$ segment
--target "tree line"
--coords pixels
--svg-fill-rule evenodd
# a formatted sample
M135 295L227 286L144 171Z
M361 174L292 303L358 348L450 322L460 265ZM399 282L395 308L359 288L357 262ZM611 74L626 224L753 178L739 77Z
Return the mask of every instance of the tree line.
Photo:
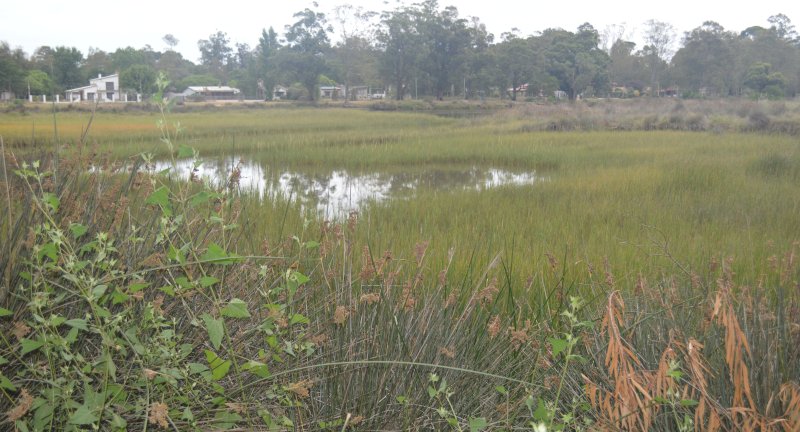
M172 91L180 91L189 86L229 85L240 88L247 98L271 99L274 85L286 85L292 98L316 99L319 85L360 85L391 89L392 98L402 99L407 97L518 98L550 97L556 94L571 98L598 96L632 97L645 95L795 97L800 87L800 38L787 15L779 14L768 17L768 26L752 26L739 32L724 29L719 23L708 21L679 38L673 26L653 19L644 23L643 46L639 49L622 26L611 26L601 31L586 22L574 31L552 28L525 37L514 29L495 37L477 17L462 17L455 6L441 7L437 0L428 0L378 13L350 5L337 6L330 14L307 8L294 14L295 22L285 26L281 35L272 28L262 30L257 46L234 42L221 30L196 43L201 55L198 65L174 51L180 40L169 33L162 38L167 47L160 52L148 45L139 49L128 47L109 52L91 48L86 55L72 46L41 46L29 55L21 49L12 49L8 42L0 42L0 89L21 95L60 93L69 88L82 86L99 74L120 73L121 87L145 94L153 92L157 72L164 72L170 78Z

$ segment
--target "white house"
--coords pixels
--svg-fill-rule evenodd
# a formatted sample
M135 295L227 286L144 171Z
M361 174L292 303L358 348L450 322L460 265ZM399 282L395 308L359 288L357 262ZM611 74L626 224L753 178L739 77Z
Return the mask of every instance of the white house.
M99 73L97 78L91 79L88 86L71 89L66 91L66 100L70 102L77 101L88 101L115 102L120 100L119 75L115 74L103 76Z

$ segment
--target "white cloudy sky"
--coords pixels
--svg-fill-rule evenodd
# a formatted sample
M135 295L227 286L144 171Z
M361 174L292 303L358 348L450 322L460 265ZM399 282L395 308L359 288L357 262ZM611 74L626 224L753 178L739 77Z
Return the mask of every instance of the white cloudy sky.
M169 0L35 0L0 0L0 39L29 53L40 45L60 45L75 46L85 54L92 47L108 51L127 46L140 48L148 44L158 51L166 47L161 38L169 32L180 40L177 50L192 62L198 59L197 41L219 30L227 33L232 41L256 45L262 28L272 26L281 34L285 25L291 23L293 13L310 6L312 1L276 0L255 1L231 0L208 2L188 2ZM554 26L574 31L581 23L588 22L601 31L608 26L624 23L632 40L637 40L636 33L647 19L654 19L670 23L678 30L679 35L698 26L707 20L717 21L727 29L739 31L753 25L767 26L767 17L784 12L800 26L800 1L779 0L735 1L674 0L662 2L647 2L639 0L619 0L611 2L584 0L558 1L506 0L440 0L440 5L455 5L463 16L478 16L496 36L515 27L525 36ZM320 11L329 12L338 4L349 3L377 11L393 9L398 0L318 0Z

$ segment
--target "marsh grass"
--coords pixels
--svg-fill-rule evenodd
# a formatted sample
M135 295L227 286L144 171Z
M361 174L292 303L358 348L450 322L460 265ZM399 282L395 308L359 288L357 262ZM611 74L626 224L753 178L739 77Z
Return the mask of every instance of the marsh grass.
M174 213L165 220L165 201L153 201L163 180L136 162L125 177L85 171L89 161L61 158L58 176L45 176L31 188L20 178L9 180L15 198L13 225L27 234L5 262L4 335L19 334L3 341L3 412L18 427L74 427L186 429L228 428L429 430L483 424L489 429L522 428L531 423L580 429L594 425L612 429L790 430L798 425L796 415L800 331L797 245L784 249L773 246L774 257L753 263L759 285L740 284L750 273L736 274L734 259L706 262L707 269L663 268L656 274L603 261L574 263L568 252L547 251L521 258L507 251L491 254L495 242L473 245L466 265L457 246L439 259L435 240L384 249L376 239L359 240L361 230L373 229L361 214L339 222L276 226L290 202L276 202L268 207L256 197L216 190L221 199L182 214L181 208L204 189L191 183L166 183L174 192L166 203ZM84 271L67 267L73 247L87 250L75 256L93 261L94 275L114 295L81 298L67 275ZM224 247L223 257L248 256L224 265L185 261L165 247L164 227L173 227L167 238L187 257L209 256L211 243ZM54 322L83 323L89 308L107 308L114 321L92 323L72 343ZM246 215L252 205L263 209L273 229L258 231ZM48 369L70 371L57 382L58 388L73 388L73 394L55 393L45 377ZM526 282L514 279L521 259L537 270ZM79 238L52 237L58 229L71 230L77 223L87 229ZM86 249L106 232L113 249ZM104 350L101 337L119 337L119 350ZM54 262L47 251L54 238L63 238ZM222 339L215 342L210 323L222 322ZM623 274L636 271L636 284Z
M106 145L98 142L95 152L67 143L56 166L44 152L6 153L4 179L10 197L0 208L3 280L0 403L6 427L23 429L204 430L212 429L299 430L521 430L533 427L624 430L794 430L798 428L800 341L800 272L797 217L796 142L785 137L674 132L640 133L531 133L478 122L392 114L385 122L407 122L404 141L363 144L340 144L324 157L355 158L349 166L419 162L433 155L435 162L497 163L549 170L551 180L533 187L445 193L420 191L416 199L380 204L338 220L321 221L289 199L265 200L235 187L234 177L213 186L153 173L141 158L99 157ZM357 129L364 117L323 119L318 132L289 132L296 157L276 150L266 156L288 163L324 165L324 159L301 153L327 147L324 136L343 122ZM92 165L126 165L119 175L88 168ZM177 145L195 138L179 135L170 158L189 153ZM381 145L387 151L358 156ZM243 125L254 113L241 112Z

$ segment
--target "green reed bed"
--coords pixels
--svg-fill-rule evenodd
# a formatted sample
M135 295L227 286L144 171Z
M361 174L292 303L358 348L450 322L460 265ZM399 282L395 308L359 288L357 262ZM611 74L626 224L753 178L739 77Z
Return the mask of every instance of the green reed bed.
M3 227L14 225L16 240L3 242L3 288L0 386L5 425L22 430L209 430L409 430L694 429L776 430L797 425L799 338L796 246L774 245L775 261L754 262L753 272L764 276L757 286L748 285L749 272L734 273L737 261L724 259L711 266L684 272L679 265L637 266L637 258L615 257L625 263L577 260L569 242L546 243L535 252L480 225L462 233L464 243L433 239L406 246L401 236L389 237L377 209L333 223L299 223L296 204L280 200L265 203L253 195L232 193L224 184L213 188L140 172L113 176L87 170L89 162L61 159L58 168L49 159L33 165L7 161L22 177L6 178L15 199L10 212L2 212ZM508 209L520 202L514 187L459 196ZM587 231L579 252L589 257L604 246ZM416 237L423 238L435 217L419 217ZM567 236L569 231L554 222L539 234ZM722 349L727 340L750 342L748 356L743 346ZM443 207L460 194L441 194ZM532 277L523 281L515 277L520 267ZM742 370L746 373L730 377L724 370Z
M0 201L2 296L0 307L0 410L4 427L31 430L210 430L586 430L791 430L800 424L798 247L800 188L796 139L781 135L656 132L530 133L489 120L452 120L417 114L301 109L172 114L166 118L174 157L189 156L188 143L203 156L234 154L268 162L274 169L306 167L321 174L333 170L403 172L406 168L496 167L538 173L542 182L484 190L417 190L410 198L372 204L358 212L326 223L285 196L266 200L236 188L235 177L211 186L145 171L133 153L157 148L152 138L103 142L101 132L89 131L97 150L112 153L106 164L75 144L64 145L56 159L21 142L7 148L3 191L13 198ZM124 162L138 168L112 175L88 167ZM173 136L176 119L203 132ZM212 130L229 116L236 132ZM130 122L154 121L148 113Z

